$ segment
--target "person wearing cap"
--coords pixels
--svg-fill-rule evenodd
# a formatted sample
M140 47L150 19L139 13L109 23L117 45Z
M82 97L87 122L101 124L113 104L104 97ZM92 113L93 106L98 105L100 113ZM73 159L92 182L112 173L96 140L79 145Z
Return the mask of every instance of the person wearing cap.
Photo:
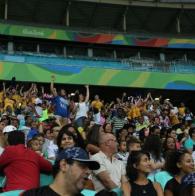
M8 125L4 127L3 132L5 134L16 130L17 128L12 125Z
M82 195L80 192L82 191L90 173L89 169L93 170L97 170L100 166L98 162L97 161L89 160L88 154L82 148L76 147L72 147L61 151L58 155L58 156L53 167L53 171L54 179L53 183L48 186L44 186L36 189L29 190L21 194L23 196L42 196L40 195L55 196L64 195L71 196Z
M6 140L7 140L8 136L9 133L18 129L14 126L12 125L8 125L4 127L3 132L4 135Z
M118 160L115 156L115 155L117 151L117 143L116 138L113 134L109 133L101 133L99 137L99 145L100 151L91 157L91 160L98 161L100 164L100 169L95 171L93 171L92 180L95 187L95 190L98 192L104 189L111 190L115 192L117 192L118 195L122 195L122 191L124 196L125 195L129 195L130 191L130 189L126 175L125 167L122 161Z

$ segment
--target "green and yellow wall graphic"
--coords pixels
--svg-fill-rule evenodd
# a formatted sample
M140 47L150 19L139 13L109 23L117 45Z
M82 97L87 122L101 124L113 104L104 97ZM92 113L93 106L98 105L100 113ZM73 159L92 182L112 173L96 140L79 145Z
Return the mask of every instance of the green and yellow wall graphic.
M0 62L0 80L10 80L14 75L18 81L23 81L46 82L50 82L51 77L52 73L56 75L56 82L66 84L82 84L99 85L110 86L133 87L149 88L164 89L170 89L191 90L195 90L195 74L186 74L168 73L146 72L141 72L126 70L119 70L99 68L94 68L84 67L84 68L64 66L63 65L59 66L60 70L56 66L52 67L51 65L47 66L38 65L32 64L19 63L7 62Z

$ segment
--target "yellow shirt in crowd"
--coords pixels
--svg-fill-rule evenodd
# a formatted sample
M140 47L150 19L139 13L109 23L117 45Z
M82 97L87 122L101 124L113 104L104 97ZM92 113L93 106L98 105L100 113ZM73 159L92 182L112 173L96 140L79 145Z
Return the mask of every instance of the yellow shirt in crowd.
M98 100L94 100L94 102L93 100L91 104L92 106L93 107L99 109L97 110L101 110L101 109L103 105L102 102Z

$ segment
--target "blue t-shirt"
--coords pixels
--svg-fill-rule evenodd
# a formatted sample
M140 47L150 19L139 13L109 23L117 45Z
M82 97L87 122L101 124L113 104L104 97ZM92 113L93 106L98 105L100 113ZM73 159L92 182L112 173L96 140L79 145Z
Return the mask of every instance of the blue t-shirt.
M62 97L61 96L57 96L53 98L53 103L55 106L55 110L54 114L62 117L68 118L69 114L68 109L68 101Z
M27 140L30 140L31 139L39 133L37 129L31 128L29 132L28 131Z
M187 149L193 149L194 144L195 146L195 141L193 140L189 137L186 141L185 140L184 147Z

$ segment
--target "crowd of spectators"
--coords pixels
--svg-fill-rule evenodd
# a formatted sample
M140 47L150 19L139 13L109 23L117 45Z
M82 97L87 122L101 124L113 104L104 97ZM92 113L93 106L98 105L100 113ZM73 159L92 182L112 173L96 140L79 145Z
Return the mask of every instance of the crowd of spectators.
M195 157L195 119L189 107L185 105L181 97L181 105L173 105L170 100L160 98L154 99L150 92L145 96L131 96L124 92L119 98L110 97L110 102L104 102L101 95L90 96L90 86L85 85L85 92L81 93L77 90L69 95L63 88L58 89L55 83L55 76L51 76L50 91L46 91L43 87L33 83L29 89L14 82L9 86L3 81L0 96L0 167L2 178L2 194L18 190L20 195L90 195L84 190L91 190L90 194L96 195L155 196L178 196L193 195L195 183L194 165ZM41 182L40 176L44 173L51 182L40 188Z

